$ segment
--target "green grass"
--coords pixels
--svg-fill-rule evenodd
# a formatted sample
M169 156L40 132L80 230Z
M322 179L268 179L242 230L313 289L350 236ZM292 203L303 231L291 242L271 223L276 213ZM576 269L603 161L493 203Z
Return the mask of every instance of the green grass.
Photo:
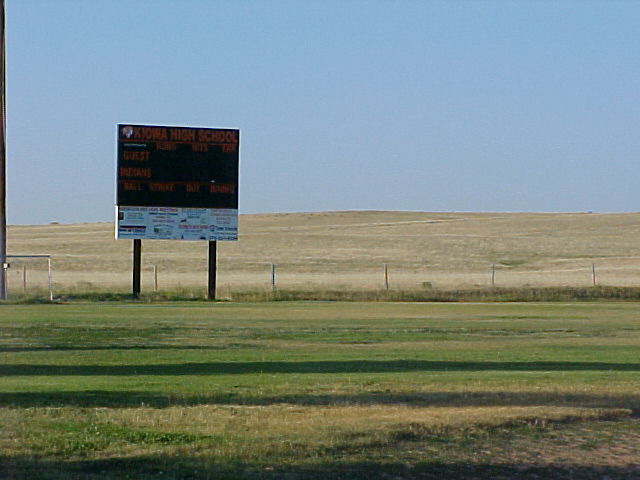
M631 478L639 472L629 467L640 452L640 427L635 417L640 410L639 309L635 303L512 303L496 304L284 302L252 303L88 303L0 306L0 478L351 478L554 478Z
M573 302L609 300L635 302L640 300L640 287L599 286L593 287L503 287L455 289L428 288L414 289L355 289L346 287L336 289L313 288L309 289L218 289L217 301L254 302L325 301L358 302ZM44 290L25 294L11 294L8 303L19 304L73 303L84 302L135 302L141 303L176 302L200 302L206 300L206 290L202 288L182 288L155 292L142 292L139 299L135 299L130 291L115 291L111 289L95 290L65 290L56 292L52 303L49 299L49 292Z

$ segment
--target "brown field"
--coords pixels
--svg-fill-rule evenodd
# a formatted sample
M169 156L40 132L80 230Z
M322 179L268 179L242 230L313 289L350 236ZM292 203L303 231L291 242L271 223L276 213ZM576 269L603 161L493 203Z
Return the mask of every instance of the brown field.
M491 268L495 263L495 285L510 287L537 286L592 286L592 264L595 268L598 285L640 286L640 213L608 214L574 213L451 213L347 211L343 212L242 215L240 221L240 241L219 243L219 284L222 290L270 288L270 264L276 264L278 288L331 288L374 289L383 287L383 264L388 264L391 289L419 289L430 285L435 288L464 288L491 285ZM8 254L52 254L54 286L59 290L113 289L126 291L130 286L131 241L115 241L112 222L67 225L9 226ZM159 290L204 287L206 280L206 244L202 242L144 241L143 246L143 290L154 289L153 267L157 265ZM46 285L45 261L29 261L27 269L29 287ZM14 292L23 288L23 261L15 259L9 272L9 286Z

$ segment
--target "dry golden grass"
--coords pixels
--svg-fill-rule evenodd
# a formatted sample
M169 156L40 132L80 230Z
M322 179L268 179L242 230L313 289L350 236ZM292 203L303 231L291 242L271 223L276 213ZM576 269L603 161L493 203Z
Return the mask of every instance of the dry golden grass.
M247 461L256 460L275 453L285 456L293 444L316 456L318 451L348 445L352 449L375 443L393 443L421 432L437 435L452 432L518 424L540 424L570 422L584 422L628 417L631 411L623 409L595 409L568 407L467 407L459 408L380 405L362 406L295 406L283 404L263 406L212 406L208 405L188 407L111 409L107 408L81 409L64 407L31 409L25 414L32 426L52 422L59 424L75 422L86 426L88 432L100 436L100 427L105 425L130 431L161 431L171 435L184 435L186 431L192 437L227 438L215 446L208 445L201 453L209 457L232 458ZM127 456L150 452L155 446L115 443L104 447L97 457L107 458L114 455ZM8 432L19 433L24 428L17 423L16 410L0 408L0 419ZM44 444L31 440L35 451L47 450L51 454L70 454L69 445L64 442ZM7 435L0 443L5 454L23 453L25 446L16 442L17 436ZM164 450L180 455L180 447L171 449L165 446ZM189 451L193 455L198 450L191 444Z
M449 213L355 211L342 212L242 215L240 221L240 241L219 243L219 283L224 288L270 288L270 263L277 265L277 283L280 288L380 288L383 284L383 264L389 264L391 288L424 288L424 281L436 288L487 286L491 281L491 265L496 264L496 286L588 286L592 284L591 266L595 262L598 284L628 286L640 286L640 214ZM111 222L69 225L10 226L9 231L9 254L52 254L56 288L99 289L127 289L130 283L131 241L115 240ZM158 267L160 289L204 286L206 281L206 246L205 242L145 241L143 245L143 290L153 289L153 265ZM20 262L16 260L10 274L10 283L14 289L22 287ZM44 276L33 267L30 280L44 284Z

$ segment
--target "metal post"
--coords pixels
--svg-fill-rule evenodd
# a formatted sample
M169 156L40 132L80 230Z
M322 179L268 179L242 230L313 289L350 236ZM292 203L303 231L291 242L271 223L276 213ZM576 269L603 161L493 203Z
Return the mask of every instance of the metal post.
M208 256L208 279L207 300L216 300L216 281L217 259L217 241L209 241Z
M593 262L592 267L592 282L594 287L597 285L596 278L595 262L594 264Z
M135 299L139 299L141 290L141 239L133 239L133 267L132 290L132 294Z
M491 282L491 285L492 287L495 286L495 270L496 272L495 264L492 264Z
M23 270L22 274L23 280L23 292L26 293L27 289L27 266L25 265L23 265Z
M6 234L6 81L5 44L5 0L0 0L0 107L0 211L0 264L4 265L7 261L6 254L7 239ZM6 269L3 268L3 275L0 275L0 300L7 300L7 286Z
M52 273L52 269L51 258L49 257L47 258L48 262L48 283L49 291L50 301L53 302L53 286Z

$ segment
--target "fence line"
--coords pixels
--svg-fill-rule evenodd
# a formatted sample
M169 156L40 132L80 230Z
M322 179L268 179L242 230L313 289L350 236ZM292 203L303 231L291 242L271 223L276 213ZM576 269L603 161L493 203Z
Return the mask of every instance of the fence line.
M501 286L513 286L512 282L501 282L504 278L510 274L521 276L528 274L533 275L532 271L519 271L508 268L498 268L496 264L491 264L489 268L490 274L487 285L492 287ZM286 270L282 272L282 268L271 262L270 267L270 287L274 292L276 289L276 268L280 268L280 276L286 278L287 274ZM390 275L391 269L388 263L384 263L381 286L386 290L390 290ZM596 271L596 264L592 263L589 271L591 275L591 286L598 286ZM301 280L300 277L305 277L304 273L295 272L290 274L298 278L298 283L308 283L308 278L313 276L313 273L306 273L307 281ZM425 288L434 288L434 281L419 281L419 285ZM557 271L551 270L540 270L535 273L539 276L548 273L552 275L557 275ZM335 278L340 276L347 277L351 272L346 272L342 271L333 275L335 280L329 283L336 285ZM401 268L392 270L397 278L402 278L403 272ZM640 266L638 266L638 284L640 287ZM442 272L431 271L431 274L436 276ZM469 277L473 276L477 276L477 273L468 273ZM571 269L570 271L578 272L583 269ZM476 286L482 286L482 282L474 284ZM585 274L585 280L589 277ZM576 283L572 286L579 286ZM462 276L458 273L458 277ZM295 282L288 282L290 284Z
M7 261L2 267L2 273L5 278L5 285L9 285L9 277L8 273L11 267L11 263L15 260L20 261L20 260L25 261L35 260L39 259L46 260L47 286L48 294L50 301L53 301L53 275L51 259L51 255L41 254L31 254L29 255L6 255ZM21 269L22 291L25 295L28 289L27 276L27 264L23 264ZM20 274L20 270L18 270L18 274Z
M444 265L424 267L381 261L378 265L352 266L347 266L343 263L322 262L317 264L266 263L254 264L252 268L233 268L232 263L218 268L218 282L221 289L234 290L268 289L272 291L291 289L352 289L356 290L369 289L401 290L474 288L491 287L539 287L640 286L640 265L618 263L601 265L592 262L579 265L574 264L569 268L552 268L529 269L492 263L483 269L475 265L466 271L459 265L449 269ZM131 271L94 271L78 268L66 271L56 270L54 283L50 256L13 256L8 278L9 295L27 294L47 291L52 299L53 292L105 290L127 291L130 287ZM154 263L143 266L142 291L169 291L179 288L200 289L206 285L206 272L170 265L162 266ZM38 263L20 263L30 258L47 260Z

